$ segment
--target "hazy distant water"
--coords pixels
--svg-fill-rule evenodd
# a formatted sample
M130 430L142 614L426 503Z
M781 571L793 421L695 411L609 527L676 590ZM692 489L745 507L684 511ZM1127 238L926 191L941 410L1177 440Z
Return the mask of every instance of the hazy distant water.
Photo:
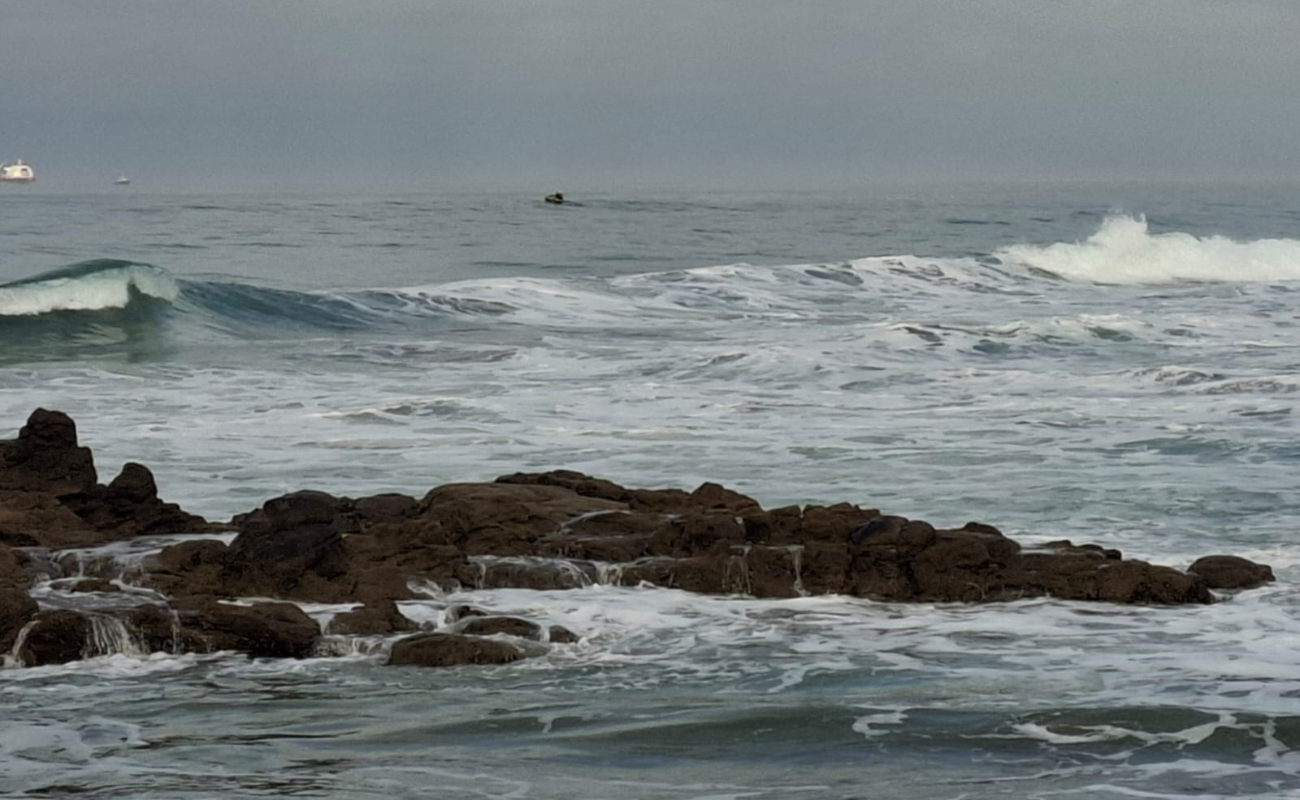
M160 797L261 796L424 797L432 784L457 797L1269 797L1300 790L1296 593L1298 332L1300 186L1063 186L889 188L858 193L712 194L574 197L582 206L548 207L538 195L202 196L0 194L0 416L12 430L39 404L72 412L106 479L127 459L153 466L165 497L216 519L247 510L279 492L308 487L356 495L566 466L642 487L720 481L769 505L847 500L948 525L979 518L1029 541L1071 537L1181 567L1206 552L1233 552L1273 563L1280 583L1206 610L1121 609L1044 601L979 608L886 605L831 598L760 602L601 586L573 593L496 592L478 601L567 625L591 638L578 647L509 668L441 674L384 669L363 657L302 663L119 656L75 667L0 674L0 704L17 712L0 730L0 771L18 797L73 791ZM446 597L408 606L432 620Z

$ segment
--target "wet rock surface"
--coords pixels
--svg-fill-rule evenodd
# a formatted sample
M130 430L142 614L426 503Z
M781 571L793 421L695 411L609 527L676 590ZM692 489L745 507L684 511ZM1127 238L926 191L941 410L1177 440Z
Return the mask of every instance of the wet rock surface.
M391 600L380 600L365 604L362 608L339 614L331 619L326 632L333 634L360 635L383 635L414 631L419 628L414 622L402 615L395 602Z
M0 588L0 653L7 653L12 648L19 633L28 622L35 617L39 609L36 603L25 590L13 588Z
M405 638L394 643L388 662L389 665L407 665L429 667L444 667L466 665L487 665L511 663L524 657L524 650L506 642L458 634L442 633L427 633Z
M191 598L174 604L180 628L202 646L196 650L203 652L234 650L256 657L289 658L305 658L311 654L320 630L316 622L293 603L255 603L248 605L234 605L211 598Z
M1241 557L1226 555L1214 555L1199 558L1189 567L1188 572L1203 578L1211 589L1233 590L1254 588L1275 580L1272 570L1269 566L1250 561Z
M331 618L328 634L386 637L419 629L396 605L421 591L490 588L574 589L594 583L658 586L702 593L778 598L834 593L895 602L982 602L1048 596L1062 599L1162 605L1212 603L1211 589L1242 590L1274 579L1268 566L1222 554L1198 559L1187 572L1130 559L1113 549L1062 540L1028 548L979 521L950 529L848 503L763 509L756 500L711 482L694 489L635 489L573 471L514 473L490 482L437 486L419 499L394 493L356 499L307 490L278 497L219 526L159 500L153 474L141 464L128 463L108 485L99 484L90 451L78 444L74 421L56 411L36 410L14 440L0 441L0 653L12 650L22 663L62 663L112 645L119 621L131 628L131 646L175 652L241 651L253 656L302 658L311 654L322 633L316 622L291 602L229 603L222 599L257 597L296 601L363 604ZM578 641L570 630L465 606L445 612L451 632L411 636L394 644L391 664L507 663L546 644ZM40 548L84 548L139 536L236 529L234 541L192 540L169 545L139 564L139 589L168 603L142 603L98 572L93 558L57 554L33 561ZM37 610L26 590L38 574L75 568L79 589L128 604L100 618L62 609Z
M57 609L40 611L35 616L22 641L17 643L16 652L19 661L28 666L40 666L66 663L79 660L88 654L92 631L91 617L71 610Z

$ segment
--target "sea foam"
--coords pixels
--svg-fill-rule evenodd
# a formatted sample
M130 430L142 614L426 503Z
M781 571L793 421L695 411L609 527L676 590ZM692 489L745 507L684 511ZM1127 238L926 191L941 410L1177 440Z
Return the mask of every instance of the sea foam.
M1023 244L1006 247L995 254L1006 263L1034 268L1071 281L1111 284L1151 284L1191 281L1220 282L1268 282L1300 280L1300 239L1266 239L1239 241L1221 236L1200 237L1181 232L1151 233L1145 216L1116 215L1106 219L1096 233L1083 242L1061 242L1045 246Z

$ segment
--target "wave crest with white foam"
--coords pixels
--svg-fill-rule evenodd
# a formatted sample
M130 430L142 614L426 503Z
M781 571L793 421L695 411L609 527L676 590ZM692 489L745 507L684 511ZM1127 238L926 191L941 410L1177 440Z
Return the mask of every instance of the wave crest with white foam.
M1037 269L1071 281L1113 284L1147 284L1192 281L1221 282L1267 282L1300 280L1300 239L1266 239L1239 241L1221 236L1200 237L1183 232L1151 233L1145 216L1115 215L1104 220L1099 230L1085 241L1041 246L1023 244L1007 247L995 253L1003 262Z
M21 280L0 285L0 317L33 316L62 311L91 311L125 308L136 298L172 303L180 292L175 281L168 271L152 266L123 260L97 259L54 270Z

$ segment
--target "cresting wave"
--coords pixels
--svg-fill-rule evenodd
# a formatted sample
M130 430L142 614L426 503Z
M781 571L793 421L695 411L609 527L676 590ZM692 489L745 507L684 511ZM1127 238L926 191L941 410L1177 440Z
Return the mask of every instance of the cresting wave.
M135 302L167 304L217 317L220 325L263 325L333 329L369 327L384 320L454 316L489 316L532 311L551 319L635 316L645 312L713 308L739 312L794 310L805 301L840 303L857 292L872 294L895 284L919 281L978 292L1017 292L1044 274L1074 282L1135 285L1186 282L1267 282L1300 280L1300 238L1238 241L1221 236L1199 237L1183 232L1152 233L1144 216L1111 216L1084 241L1011 245L992 254L1000 264L972 258L928 258L909 255L870 256L841 263L774 266L725 265L670 272L629 275L591 283L521 277L467 281L418 287L341 292L283 290L231 282L178 281L167 270L151 265L115 259L94 259L0 285L0 318L125 309Z
M135 300L173 302L179 293L176 282L167 271L149 265L115 259L97 259L75 264L16 281L0 285L0 317L35 316L62 311L96 311L125 308Z
M1145 216L1116 215L1106 219L1098 231L1085 241L1041 246L1022 244L1004 248L995 254L1005 263L1043 271L1071 281L1111 284L1151 284L1181 282L1274 282L1300 280L1300 239L1266 239L1238 241L1222 236L1199 237L1183 232L1151 233Z

